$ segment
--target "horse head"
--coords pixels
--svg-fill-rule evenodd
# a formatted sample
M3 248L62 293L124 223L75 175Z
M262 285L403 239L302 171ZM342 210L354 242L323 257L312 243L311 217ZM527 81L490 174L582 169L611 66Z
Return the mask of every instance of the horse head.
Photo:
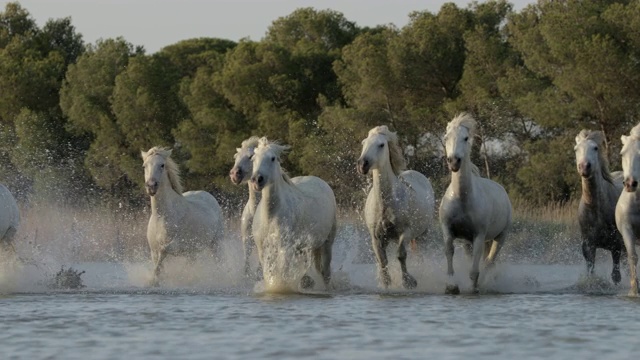
M371 170L381 169L385 166L391 166L393 172L397 175L406 169L406 162L403 155L402 149L398 143L398 138L396 133L389 130L387 126L377 126L370 130L367 138L362 141L363 148L360 156L357 162L357 171L362 174L366 175Z
M236 154L234 154L235 163L229 174L231 181L236 185L249 180L252 174L252 158L258 143L258 137L252 137L242 142L242 147L236 149Z
M456 172L460 169L463 159L469 158L475 132L476 122L470 114L465 113L461 113L452 120L447 126L447 130L445 136L445 146L447 163L449 168L452 172Z
M605 151L603 134L599 131L582 130L576 137L576 144L574 148L576 159L577 172L584 178L591 178L593 174L598 172L603 164L601 160Z
M367 175L369 171L381 168L384 163L389 163L389 154L387 137L381 132L374 132L372 131L378 128L375 128L369 132L369 136L362 141L362 151L357 163L357 171L361 174ZM389 131L386 126L380 126L385 130Z
M154 147L146 152L141 150L141 155L143 160L143 164L145 180L145 188L148 195L152 196L156 195L161 184L166 181L170 182L173 189L180 194L182 193L182 186L180 183L177 166L170 158L172 150L159 147Z
M623 146L621 151L623 172L624 190L628 192L632 192L636 191L640 177L640 124L639 124L631 130L631 134L628 136L622 134L621 139Z
M266 137L261 138L258 146L255 151L252 161L253 172L250 181L252 190L258 192L274 181L279 177L282 178L282 170L281 170L279 158L282 153L289 149L289 146L285 145L280 145L274 142L269 142Z

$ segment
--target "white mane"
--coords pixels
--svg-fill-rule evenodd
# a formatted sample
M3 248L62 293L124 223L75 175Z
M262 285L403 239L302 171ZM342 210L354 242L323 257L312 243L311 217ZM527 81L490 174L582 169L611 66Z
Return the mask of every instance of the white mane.
M406 161L403 155L402 149L399 145L398 138L396 133L389 130L387 126L383 125L384 126L378 126L373 128L369 131L368 136L377 134L384 135L387 139L389 147L390 162L392 167L393 172L398 175L406 169Z

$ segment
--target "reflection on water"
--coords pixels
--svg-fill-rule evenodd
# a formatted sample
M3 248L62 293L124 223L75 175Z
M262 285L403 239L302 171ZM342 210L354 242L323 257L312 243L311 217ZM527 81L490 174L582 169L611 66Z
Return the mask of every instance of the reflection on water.
M438 251L409 254L408 268L418 281L417 289L409 291L397 287L384 291L377 288L376 269L371 257L363 256L352 232L339 233L334 249L331 288L316 287L303 292L296 286L305 271L320 279L304 256L296 257L276 249L273 269L296 293L281 294L244 276L240 241L235 238L225 245L220 257L201 256L194 259L168 258L160 288L146 288L151 272L150 262L143 257L138 261L87 262L61 261L47 253L32 253L28 259L15 263L5 262L0 273L0 322L3 326L0 336L3 358L41 358L94 359L165 359L257 358L280 359L308 357L334 359L473 357L478 358L626 358L640 351L640 342L633 341L640 328L639 300L626 298L628 279L623 275L622 286L614 286L609 282L610 262L598 262L596 278L583 277L584 265L531 265L510 261L481 276L482 295L470 295L469 263L462 250L455 255L456 278L463 292L460 296L445 296L445 257ZM86 272L81 276L85 287L79 290L52 290L47 283L62 265ZM396 261L390 261L393 281L399 285L400 272Z

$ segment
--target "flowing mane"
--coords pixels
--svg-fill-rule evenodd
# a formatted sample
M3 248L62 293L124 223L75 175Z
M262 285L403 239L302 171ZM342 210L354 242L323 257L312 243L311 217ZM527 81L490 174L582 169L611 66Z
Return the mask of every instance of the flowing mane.
M471 114L465 112L461 112L463 113L458 114L455 118L448 123L446 129L446 134L450 133L454 129L460 126L467 128L469 132L470 139L473 139L475 135L477 123Z
M255 151L265 151L269 150L273 151L280 162L280 156L285 153L290 149L290 145L281 145L276 141L271 141L266 138L268 137L263 137L258 140L258 145ZM289 184L293 185L289 176L285 170L281 167L282 176L285 182Z
M584 129L576 136L576 143L579 143L583 141L590 140L596 143L599 149L603 149L597 152L598 156L598 160L600 164L600 171L603 179L610 183L614 183L609 169L609 163L606 154L606 150L605 139L604 134L600 131L593 131ZM634 128L636 131L635 136L640 136L640 128ZM632 129L632 137L634 133Z
M393 171L397 176L406 169L406 161L403 155L402 148L399 146L397 134L389 130L387 126L383 125L384 126L378 126L374 128L369 131L368 136L376 134L384 135L387 139L389 147L390 162Z
M236 153L234 156L235 159L242 151L243 150L245 150L253 148L253 152L258 147L260 139L258 136L251 136L251 137L243 141L242 140L241 146L240 148L236 148Z
M183 191L183 187L181 183L180 173L178 166L172 158L170 157L172 150L164 147L154 146L156 147L151 148L148 152L144 153L143 160L144 162L149 157L154 155L158 155L164 157L169 180L172 187L178 194L182 195Z

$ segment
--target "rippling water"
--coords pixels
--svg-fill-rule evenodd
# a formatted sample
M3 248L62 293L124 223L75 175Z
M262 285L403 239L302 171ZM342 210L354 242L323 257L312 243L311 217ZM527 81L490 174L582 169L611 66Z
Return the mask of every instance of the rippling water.
M599 279L580 279L581 266L503 264L483 279L483 295L444 296L444 264L435 259L424 264L410 263L420 284L416 291L377 290L373 264L343 264L335 272L335 288L326 292L308 294L272 295L260 292L258 287L244 280L235 267L222 269L219 265L199 265L195 276L178 261L166 270L173 273L163 287L150 289L144 286L149 270L147 264L85 263L72 265L87 272L83 277L86 287L81 290L52 290L47 288L42 269L26 265L14 278L5 276L2 285L6 294L0 297L0 343L4 359L159 359L244 359L251 358L282 359L307 357L324 359L421 358L536 358L627 359L640 351L637 335L640 330L640 301L625 296L627 288L610 285L604 278L608 269L603 265ZM458 278L467 289L466 270L460 270Z

